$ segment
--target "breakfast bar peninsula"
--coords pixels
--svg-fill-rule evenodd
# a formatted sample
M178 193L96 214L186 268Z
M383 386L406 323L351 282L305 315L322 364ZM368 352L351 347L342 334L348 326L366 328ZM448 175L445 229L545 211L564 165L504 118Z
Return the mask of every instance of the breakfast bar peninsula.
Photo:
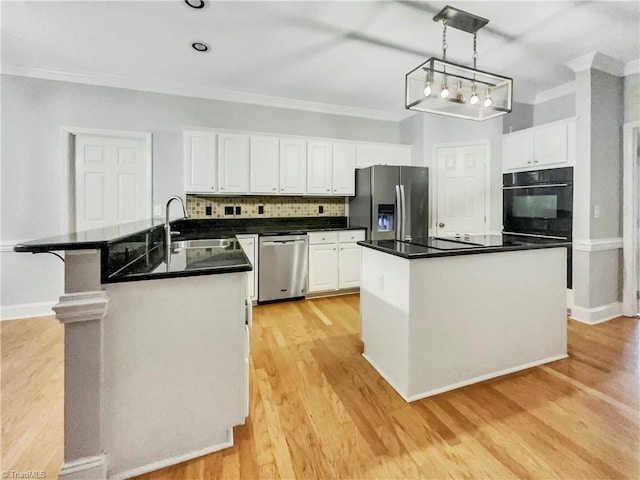
M387 240L358 242L362 246L361 289L361 333L366 359L406 401L412 401L463 386L567 357L566 314L566 255L570 242L551 240L546 241L506 235L484 235L450 239L428 238L403 242Z

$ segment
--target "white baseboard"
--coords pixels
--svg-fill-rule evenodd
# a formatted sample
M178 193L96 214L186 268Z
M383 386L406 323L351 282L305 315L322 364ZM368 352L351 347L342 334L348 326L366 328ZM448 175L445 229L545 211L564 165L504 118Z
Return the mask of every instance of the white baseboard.
M367 361L384 379L406 402L412 401L408 397L403 394L401 389L390 379L388 375L386 375L382 369L380 369L378 365L365 353L361 354Z
M622 305L620 301L592 308L585 308L574 304L571 309L571 313L570 317L575 320L591 325L607 321L622 315Z
M108 477L109 480L122 480L141 475L183 462L205 455L233 446L234 442L233 437L233 430L229 428L229 440L225 442L218 444L199 450L165 459L161 460L139 467L127 471L114 474Z
M106 479L106 460L104 455L87 457L64 463L58 476L59 480L102 480Z
M490 373L442 387L414 395L409 398L410 403L411 402L442 393L459 388L491 379L516 372L552 362L563 359L568 358L567 353L555 356L546 358L525 364L520 365L495 372Z
M55 315L52 308L58 301L51 301L49 302L42 302L23 304L4 306L0 307L0 321L30 318L47 316L51 316Z

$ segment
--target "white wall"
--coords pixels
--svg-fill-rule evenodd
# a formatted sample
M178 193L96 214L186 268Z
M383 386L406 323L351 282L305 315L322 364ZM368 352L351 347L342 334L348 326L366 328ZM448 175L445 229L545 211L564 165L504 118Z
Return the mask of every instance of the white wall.
M160 205L171 195L183 193L182 146L181 128L186 127L212 127L393 143L399 143L399 123L393 122L219 101L122 89L2 75L2 152L1 235L3 247L15 242L67 233L68 228L64 221L66 211L64 185L62 127L144 131L153 133L153 202ZM5 314L7 306L56 301L62 290L62 262L49 255L33 256L3 251L1 258L2 264L1 305Z
M424 124L425 114L421 113L416 113L400 122L399 128L399 135L400 143L412 145L412 165L417 166L424 166Z
M640 74L635 74L624 77L624 95L625 99L624 106L624 123L640 120Z

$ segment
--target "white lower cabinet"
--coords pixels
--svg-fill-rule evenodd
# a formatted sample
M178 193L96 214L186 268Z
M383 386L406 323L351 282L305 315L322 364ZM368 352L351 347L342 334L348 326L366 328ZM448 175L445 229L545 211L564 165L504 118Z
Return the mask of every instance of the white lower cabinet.
M339 269L338 288L341 289L359 287L360 285L360 266L361 254L360 247L355 243L339 244Z
M344 231L322 232L312 232L308 234L309 240L309 274L308 293L328 292L351 288L357 288L360 284L360 248L356 242L365 239L365 230L346 230Z
M253 267L252 271L248 272L247 293L248 297L255 303L257 300L257 295L258 287L257 283L258 279L258 244L257 235L253 234L247 234L245 235L238 235L236 236L246 256L247 256Z

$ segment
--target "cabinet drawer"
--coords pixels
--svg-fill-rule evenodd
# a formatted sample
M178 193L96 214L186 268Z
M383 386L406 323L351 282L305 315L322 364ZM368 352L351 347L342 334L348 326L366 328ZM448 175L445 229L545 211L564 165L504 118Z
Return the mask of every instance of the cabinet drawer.
M337 232L338 234L338 239L339 243L353 243L359 241L365 241L365 230L350 230L348 231L341 231Z
M309 232L308 235L309 245L319 244L329 244L338 242L338 236L337 232Z

